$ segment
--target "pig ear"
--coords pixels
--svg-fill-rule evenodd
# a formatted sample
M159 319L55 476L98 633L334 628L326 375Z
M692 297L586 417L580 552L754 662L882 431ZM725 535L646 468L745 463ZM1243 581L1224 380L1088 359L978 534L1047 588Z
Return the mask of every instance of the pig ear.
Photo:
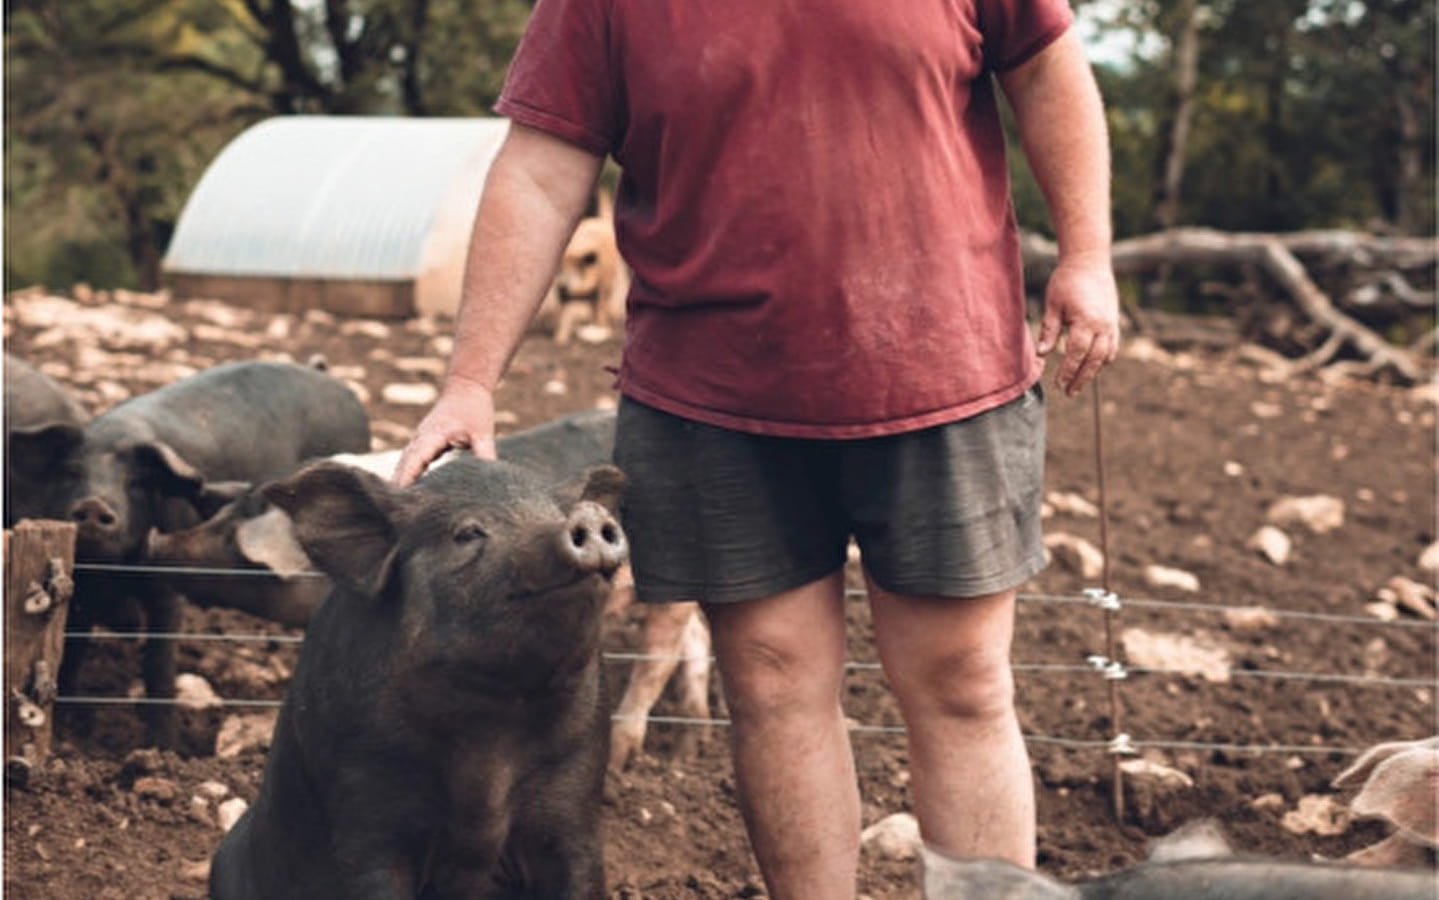
M621 470L611 465L601 465L588 469L583 476L583 486L580 492L580 499L598 503L614 513L618 511L619 503L627 481Z
M285 512L293 523L293 536L313 564L336 582L366 596L379 596L388 582L396 553L399 529L408 518L407 503L398 489L377 476L344 464L323 461L306 467L292 477L264 486L263 493L272 504Z
M165 442L153 441L135 445L132 451L133 457L137 464L158 473L163 494L184 497L193 501L200 496L204 485L204 477Z
M246 495L252 487L251 483L238 481L210 481L202 484L199 492L192 502L203 520L207 520L217 514L222 508Z
M59 461L79 448L84 438L83 430L71 424L57 423L21 430L15 430L10 433L6 449L16 469L26 472L43 472L55 466Z

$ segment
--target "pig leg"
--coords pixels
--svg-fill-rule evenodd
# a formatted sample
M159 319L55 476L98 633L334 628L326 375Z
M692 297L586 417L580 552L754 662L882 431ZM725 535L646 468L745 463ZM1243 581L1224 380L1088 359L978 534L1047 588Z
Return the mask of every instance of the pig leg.
M682 658L677 680L680 709L684 716L702 720L710 719L709 686L711 666L711 643L709 630L702 614L696 606L684 627L679 654ZM710 738L710 725L703 725L695 727L687 727L681 733L679 745L682 754L692 755Z
M619 771L642 747L647 725L646 718L662 693L665 685L677 667L686 625L697 609L696 603L650 604L644 607L645 613L642 648L643 654L659 658L638 660L633 664L625 692L618 706L611 732L610 770Z
M175 693L177 654L175 640L151 637L145 639L142 654L142 673L146 698L153 700L173 700ZM146 629L152 633L172 633L176 631L179 621L181 598L175 591L157 585L142 601L146 612ZM174 747L177 737L177 719L175 707L170 703L153 703L142 706L142 718L146 724L149 739L154 746L165 748Z

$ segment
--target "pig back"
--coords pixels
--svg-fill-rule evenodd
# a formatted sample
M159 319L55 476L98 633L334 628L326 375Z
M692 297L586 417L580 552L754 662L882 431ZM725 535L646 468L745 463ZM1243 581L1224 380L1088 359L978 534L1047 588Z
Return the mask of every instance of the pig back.
M152 392L133 398L93 421L89 434L105 442L117 442L130 437L162 440L209 479L258 481L284 476L303 460L341 452L361 452L369 449L369 421L363 406L343 382L317 369L291 363L267 361L248 361L219 365Z
M53 378L23 361L6 353L4 357L4 425L7 436L12 429L23 429L58 423L82 425L91 417L77 400Z

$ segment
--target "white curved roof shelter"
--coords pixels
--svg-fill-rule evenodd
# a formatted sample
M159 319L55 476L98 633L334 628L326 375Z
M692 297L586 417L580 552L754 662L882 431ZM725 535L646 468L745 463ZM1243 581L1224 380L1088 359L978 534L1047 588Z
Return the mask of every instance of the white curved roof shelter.
M231 141L210 165L186 202L163 263L166 279L179 295L220 297L275 311L300 312L314 307L341 313L387 316L453 313L458 303L463 266L475 210L487 170L507 131L507 120L498 118L437 119L433 118L286 116L260 122Z

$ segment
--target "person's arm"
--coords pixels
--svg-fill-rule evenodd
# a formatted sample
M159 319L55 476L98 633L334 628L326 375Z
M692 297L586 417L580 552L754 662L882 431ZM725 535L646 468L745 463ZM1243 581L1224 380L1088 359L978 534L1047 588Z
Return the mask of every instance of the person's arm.
M455 342L441 395L419 426L399 461L392 479L401 486L413 482L435 458L450 447L469 447L478 457L495 457L493 393L534 314L548 290L565 245L586 208L603 162L602 158L538 130L512 123L507 138L489 168L470 240L454 334Z
M1100 95L1080 41L1072 29L1027 61L997 76L1016 117L1026 157L1046 200L1059 245L1059 263L1049 280L1038 342L1039 353L1048 354L1065 332L1065 349L1057 376L1059 386L1069 395L1075 394L1118 354L1119 342L1119 304L1111 263L1110 170L1107 130Z

